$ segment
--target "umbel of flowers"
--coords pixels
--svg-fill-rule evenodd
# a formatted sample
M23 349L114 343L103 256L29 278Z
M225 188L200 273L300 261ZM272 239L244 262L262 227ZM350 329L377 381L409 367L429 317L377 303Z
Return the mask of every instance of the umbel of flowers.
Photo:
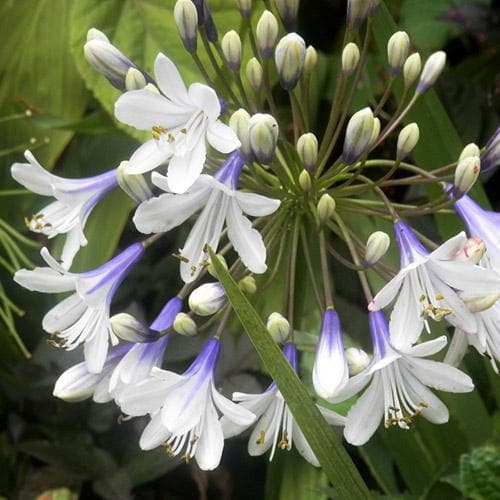
M387 87L375 107L348 112L365 61L367 43L361 50L353 40L370 36L370 18L377 13L378 1L347 1L347 36L328 120L320 136L313 124L309 89L319 55L295 30L298 2L280 1L273 12L240 0L236 3L246 28L243 40L233 29L220 38L207 2L177 0L173 12L182 42L200 70L200 81L186 87L180 70L166 52L157 55L150 75L133 62L98 29L90 28L84 56L121 93L115 104L115 119L133 128L149 132L149 139L117 167L85 179L66 179L47 172L27 150L26 162L12 165L12 177L31 191L52 200L26 221L27 228L50 238L66 235L62 253L55 257L45 247L41 252L46 266L17 271L14 281L34 292L70 293L47 312L41 323L52 345L68 351L83 346L83 361L64 372L55 383L54 396L72 402L91 397L98 403L114 400L125 415L147 420L138 444L146 451L162 445L169 455L196 460L201 469L213 469L220 463L225 440L251 428L247 450L252 456L295 448L313 465L321 466L274 380L262 393L223 395L217 388L217 364L233 311L209 259L209 247L218 254L251 302L257 289L266 299L267 284L285 269L283 304L267 318L267 333L279 344L292 369L300 374L296 330L297 267L303 264L321 316L312 381L321 413L330 424L344 429L345 440L354 445L364 445L381 425L408 429L419 415L436 425L448 422L449 412L434 390L460 393L474 390L471 378L457 367L469 345L490 359L495 372L500 356L500 215L479 206L468 193L480 174L481 164L492 170L500 161L500 129L482 151L475 143L466 146L454 164L430 170L408 162L419 140L419 124L405 122L408 112L444 71L446 54L434 53L422 65L405 32L397 32L387 41ZM140 266L148 248L178 226L188 226L187 237L175 256L179 261L179 289L148 326L126 312L113 311L113 296L134 266ZM73 257L86 246L85 225L94 207L113 189L123 189L137 204L133 217L138 240L95 269L72 272ZM332 284L331 259L348 267L359 281L366 299L372 355L356 347L344 348L346 318L338 315ZM412 229L412 218L454 207L467 229L443 243L432 241ZM198 355L182 374L162 369L172 335L194 336L201 331L207 336ZM397 172L399 185L414 185L432 182L444 187L443 194L420 205L393 204L385 192ZM369 214L376 221L392 221L401 265L397 270L383 259L392 238L378 229L363 244L348 217L361 227ZM393 133L398 133L394 160L377 159L378 147ZM448 345L448 336L428 337L437 321L450 328L451 344L444 358L434 358ZM334 405L358 395L345 416L323 405ZM371 269L387 282L380 290L374 290L366 270ZM399 78L406 89L402 97L393 94L392 86ZM278 103L288 98L288 110ZM198 327L210 315L214 320Z

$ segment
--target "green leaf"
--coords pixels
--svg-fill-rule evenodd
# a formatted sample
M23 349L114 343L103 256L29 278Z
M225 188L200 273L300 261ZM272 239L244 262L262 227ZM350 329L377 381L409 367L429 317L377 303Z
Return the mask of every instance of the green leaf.
M223 286L230 302L261 359L264 365L282 393L297 423L322 466L325 473L335 489L336 497L340 499L360 498L370 498L369 492L354 464L331 428L324 419L295 372L290 365L280 349L270 336L258 314L213 251L209 249L212 263Z
M471 454L462 456L460 467L460 478L464 495L475 500L491 500L499 498L500 486L500 451L498 447L488 446L473 450Z

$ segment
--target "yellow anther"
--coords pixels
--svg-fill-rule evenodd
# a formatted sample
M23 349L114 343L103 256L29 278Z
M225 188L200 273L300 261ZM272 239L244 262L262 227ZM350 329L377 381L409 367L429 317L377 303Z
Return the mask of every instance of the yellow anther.
M256 441L256 444L259 445L263 445L265 441L265 431L260 431L259 433L259 437Z
M424 302L426 300L426 296L423 294L419 297L419 301L422 302Z
M181 459L187 464L190 462L190 458L191 458L189 454L187 452L182 455Z
M166 133L167 131L165 128L159 125L152 127L152 135L154 139L158 140L161 136L161 135Z
M439 294L437 295L436 296L436 300L440 301L444 300L444 296L440 294Z

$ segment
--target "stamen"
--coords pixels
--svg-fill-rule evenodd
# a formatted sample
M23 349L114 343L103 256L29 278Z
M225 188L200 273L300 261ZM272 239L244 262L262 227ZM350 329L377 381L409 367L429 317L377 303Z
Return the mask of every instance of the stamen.
M183 262L188 263L189 263L189 259L183 256L179 253L172 252L172 256L175 258Z
M263 445L265 441L265 431L260 431L259 433L259 437L256 441L256 444L259 445Z
M289 447L288 432L285 430L283 433L282 438L278 443L278 447L283 450Z
M155 140L159 140L162 134L163 134L167 133L167 129L166 129L162 126L158 125L152 127L152 135Z

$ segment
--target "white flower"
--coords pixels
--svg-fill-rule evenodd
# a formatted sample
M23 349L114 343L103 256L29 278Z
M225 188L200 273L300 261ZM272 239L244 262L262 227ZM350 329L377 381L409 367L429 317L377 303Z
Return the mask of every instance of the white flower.
M306 440L276 384L272 383L265 392L258 394L234 393L232 399L256 415L258 420L251 434L248 444L248 453L253 456L258 456L263 454L272 447L270 457L272 461L277 446L282 449L291 450L293 442L300 454L314 466L319 466L319 462ZM244 425L231 422L223 417L222 422L225 437L229 438L242 432L252 424ZM319 410L330 424L340 426L345 424L345 418L328 409L318 406ZM297 371L297 351L294 344L289 343L284 346L283 351L293 368Z
M62 339L59 344L69 351L84 343L84 352L87 368L90 373L99 373L103 368L108 350L109 340L114 345L118 344L118 339L110 327L109 318L111 302L115 292L132 267L142 255L144 248L139 242L130 246L111 260L94 270L83 273L70 273L58 264L46 248L42 249L42 256L49 267L39 268L32 270L23 269L15 273L14 280L22 286L33 291L52 293L72 291L73 293L50 310L43 318L42 326L45 331Z
M156 368L152 370L151 377L133 386L127 387L118 398L118 402L123 412L132 416L151 415L151 420L144 430L140 440L140 448L147 450L163 445L171 456L176 456L184 450L182 458L188 462L193 456L202 470L212 470L218 466L223 451L224 437L217 409L227 418L239 425L250 425L255 419L255 414L235 404L220 394L216 389L214 383L214 370L220 348L220 341L214 338L207 341L199 355L187 371L182 375Z
M44 169L36 160L30 151L25 151L24 155L29 163L14 163L11 168L12 177L18 182L33 192L45 196L54 197L56 200L34 215L31 220L26 219L26 224L30 230L44 234L51 238L59 234L67 234L66 240L62 254L62 264L67 270L71 265L74 257L81 246L85 246L87 242L83 232L87 219L93 209L102 197L117 186L116 169L97 176L79 179L67 179L56 176Z
M153 138L141 146L132 156L128 167L130 172L135 174L147 172L169 161L168 174L169 190L178 193L184 193L196 180L202 171L206 155L205 139L217 150L222 153L228 153L239 147L240 143L233 131L218 119L221 113L221 105L215 91L204 84L194 83L187 89L174 63L160 52L155 61L155 75L157 84L162 94L146 89L136 90L127 92L118 99L115 106L115 114L117 119L140 130L152 130Z
M365 444L375 432L382 419L386 428L397 424L400 428L408 429L414 417L420 414L429 421L436 424L446 423L450 417L447 408L428 388L432 388L449 392L459 393L472 391L474 387L471 378L459 370L444 363L423 359L441 350L447 344L445 336L410 347L397 350L390 344L388 326L384 312L369 312L370 329L374 348L374 356L371 364L362 372L350 379L344 389L329 401L338 402L348 399L368 386L368 387L349 411L344 431L344 437L350 443L357 446Z
M494 272L482 268L471 263L454 260L456 255L464 246L467 240L465 234L461 233L445 242L437 249L430 254L420 243L408 225L399 220L394 227L401 256L401 270L374 298L369 305L369 310L374 311L380 310L396 299L391 317L391 340L396 348L410 346L416 341L429 317L437 321L446 318L453 326L459 326L465 331L474 333L477 327L474 317L457 293L463 291L467 295L474 295L500 291L500 276Z
M182 279L187 283L194 280L207 262L208 255L207 245L216 251L224 224L227 223L228 237L246 267L253 272L262 273L266 271L266 249L259 232L251 227L251 223L243 213L253 216L262 216L271 214L279 208L280 201L256 194L237 191L236 184L244 162L238 152L233 152L214 176L202 175L187 193L179 195L168 193L142 203L135 212L134 221L137 229L143 233L164 232L178 226L203 207L202 211L190 232L184 246L180 251L181 257L180 271ZM168 185L165 178L155 172L152 177L153 183L167 191Z

